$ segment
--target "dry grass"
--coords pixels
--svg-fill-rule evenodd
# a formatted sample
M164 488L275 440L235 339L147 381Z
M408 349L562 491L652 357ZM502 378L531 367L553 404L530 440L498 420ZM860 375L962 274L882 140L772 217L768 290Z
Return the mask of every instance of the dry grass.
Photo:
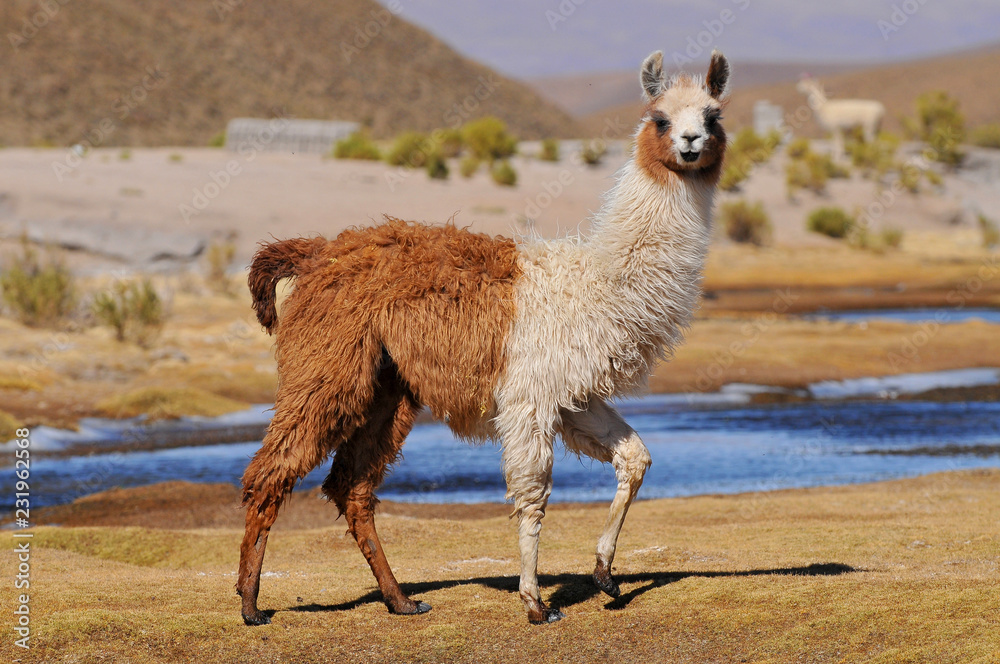
M247 408L249 404L220 396L195 387L177 388L146 387L108 398L97 403L96 408L103 415L114 418L130 418L145 414L149 420L177 418L187 415L213 417Z
M34 648L20 661L213 661L506 662L537 652L554 661L661 662L994 662L1000 654L997 511L1000 507L1000 470L938 474L911 480L859 486L637 502L622 536L615 568L624 594L614 602L596 592L591 583L592 549L605 515L605 506L557 505L546 518L541 550L542 596L568 613L559 624L529 627L516 594L518 569L513 525L490 505L476 518L453 520L390 514L380 516L381 536L404 588L435 608L419 618L391 616L384 610L365 562L330 506L293 503L271 539L262 587L261 606L275 611L271 626L244 628L233 588L240 529L233 527L211 528L215 514L238 515L236 490L176 484L163 487L177 520L156 520L161 529L129 527L43 527L35 529L32 586ZM14 590L6 583L0 601L10 606ZM116 492L106 505L126 502L129 492ZM149 487L137 498L148 502L156 488Z

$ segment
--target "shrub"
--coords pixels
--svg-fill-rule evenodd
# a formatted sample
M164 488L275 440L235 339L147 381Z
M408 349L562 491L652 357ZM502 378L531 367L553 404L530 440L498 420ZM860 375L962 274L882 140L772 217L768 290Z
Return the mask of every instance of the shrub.
M1000 123L992 123L994 124L983 125L973 130L970 135L970 139L973 144L982 147L993 148L1000 149Z
M381 160L381 153L377 146L364 131L357 131L352 133L347 137L336 142L333 151L333 156L338 159L377 160Z
M428 154L432 152L429 140L425 134L410 131L397 136L386 158L387 163L396 166L403 166L411 168L420 168L425 166Z
M168 157L168 161L175 163L179 163L183 161L183 155L179 153L171 153Z
M742 183L746 180L753 165L752 161L743 155L727 155L722 172L720 176L719 185L720 189L730 192L737 191Z
M958 147L965 139L965 120L959 109L959 102L943 90L921 94L916 101L916 118L904 120L904 125L910 134L928 144L929 150L927 156L950 167L959 166L965 155Z
M803 157L807 154L811 152L811 145L809 139L802 137L790 141L786 148L786 154L793 159L798 159Z
M721 205L720 217L727 236L732 240L739 243L748 243L758 246L765 244L770 240L771 232L771 224L761 202L751 204L744 200L738 200Z
M462 128L461 133L463 141L470 151L481 160L492 163L495 159L503 159L516 153L517 143L515 138L508 133L504 122L498 118L489 116L466 123Z
M461 153L464 146L464 143L461 131L454 128L438 129L433 133L433 137L438 147L438 152L446 159L458 157Z
M501 160L494 165L491 171L491 175L493 179L497 184L505 186L512 186L516 185L517 177L517 173L507 160Z
M161 329L164 318L164 312L162 302L149 279L144 279L140 282L135 281L127 282L117 281L112 288L98 294L93 300L93 312L99 322L114 329L116 338L119 342L132 341L142 346L146 346L154 339Z
M545 161L558 162L559 160L559 141L553 138L543 139L541 146L542 149L538 159Z
M22 252L20 256L10 258L8 267L0 274L0 287L4 301L21 322L29 326L49 326L58 324L73 311L76 301L76 295L72 273L62 262L52 257L43 262L25 237L22 241Z
M215 292L227 295L235 295L231 282L228 275L228 270L234 258L236 248L234 242L230 241L210 244L206 251L206 281L209 287Z
M468 155L462 159L460 163L460 173L465 178L471 178L478 170L480 166L480 159L474 155Z
M848 236L855 227L855 219L840 207L821 207L809 214L807 221L807 230L822 234L832 238L842 239Z
M978 224L982 234L982 246L988 249L1000 245L1000 229L996 223L984 215L980 213L977 217Z
M904 236L904 231L898 228L890 227L882 230L880 236L881 241L884 246L892 248L898 248L901 246Z
M123 161L127 161L131 159L132 155L131 150L127 148L123 148L119 153L119 159Z
M599 165L608 150L604 142L599 140L584 141L581 147L581 158L585 164L592 166Z
M900 141L897 136L883 132L874 141L866 142L858 138L847 142L845 148L847 153L850 157L853 166L860 169L866 177L871 175L882 176L896 167L896 154Z
M738 132L729 148L729 154L734 155L743 155L755 164L764 163L769 160L781 139L780 133L773 132L766 137L761 137L750 127L746 127Z
M432 179L447 179L449 174L449 170L444 156L438 151L434 151L428 155L425 167L428 175Z
M217 148L221 148L225 147L226 141L226 135L225 130L216 134L209 140L208 145L210 147Z

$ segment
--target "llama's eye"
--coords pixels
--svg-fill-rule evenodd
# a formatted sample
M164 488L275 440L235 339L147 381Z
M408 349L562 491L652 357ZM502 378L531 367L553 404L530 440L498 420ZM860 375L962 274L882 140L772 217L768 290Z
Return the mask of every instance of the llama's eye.
M670 126L669 120L663 117L655 117L654 120L656 126L659 132L663 132L667 130Z
M711 114L706 117L706 124L708 128L714 128L718 123L721 118L721 116L717 114Z

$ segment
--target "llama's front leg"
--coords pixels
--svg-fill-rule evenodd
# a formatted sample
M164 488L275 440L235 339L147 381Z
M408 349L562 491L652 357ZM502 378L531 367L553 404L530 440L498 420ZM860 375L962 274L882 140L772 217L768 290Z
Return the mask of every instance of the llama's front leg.
M565 616L560 611L547 607L541 598L537 575L538 548L541 525L552 486L552 439L538 435L533 437L530 444L523 446L506 447L504 454L505 475L508 488L508 497L513 497L518 523L518 537L521 565L519 593L526 606L529 622L536 624L554 622Z
M620 590L611 573L611 567L615 555L617 542L629 508L633 501L651 461L648 451L639 437L614 409L601 400L593 399L586 410L575 412L563 412L561 433L568 448L585 454L600 461L613 463L618 481L618 486L601 536L597 546L595 571L593 576L596 586L612 597L619 597Z

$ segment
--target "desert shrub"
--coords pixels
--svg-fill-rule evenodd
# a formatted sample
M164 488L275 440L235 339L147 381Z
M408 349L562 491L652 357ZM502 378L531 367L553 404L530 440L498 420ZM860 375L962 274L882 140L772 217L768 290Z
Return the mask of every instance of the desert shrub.
M809 139L802 137L791 140L786 148L786 154L793 159L798 159L803 157L807 154L811 152L811 145Z
M839 239L845 238L855 230L855 219L840 207L821 207L810 213L807 219L807 229L812 232L820 233L829 237Z
M456 128L437 129L432 135L434 140L437 145L437 151L446 159L458 157L461 153L464 146L464 142L461 130Z
M142 346L148 346L160 332L164 318L164 308L161 300L149 279L140 281L118 281L110 288L95 296L92 307L95 316L99 322L112 328L118 341L132 341Z
M730 192L739 190L740 186L748 177L749 173L753 166L753 162L748 158L742 155L727 155L718 185L721 190Z
M552 138L547 138L542 141L539 159L544 161L557 162L559 161L559 140Z
M21 255L7 258L7 265L0 274L0 288L4 301L16 318L26 325L39 327L57 325L71 314L77 301L73 275L62 262L51 256L45 262L40 258L38 252L32 248L27 239L23 237Z
M1000 229L997 223L982 214L977 214L977 220L982 236L982 246L988 249L1000 245Z
M929 149L927 154L929 158L954 168L964 160L964 152L959 149L959 145L965 140L966 134L964 117L959 109L959 102L944 91L935 91L922 94L916 99L916 117L904 120L904 126L911 135L927 143Z
M896 153L900 143L900 139L894 135L882 132L874 141L866 142L858 136L846 142L845 149L851 160L853 166L861 170L862 174L867 177L873 175L880 177L896 167Z
M496 163L491 170L491 174L492 178L497 184L505 186L512 186L516 185L517 179L517 173L507 160L501 160Z
M208 147L217 148L221 148L225 147L226 141L226 135L225 130L216 134L210 139L208 143Z
M131 159L132 155L131 150L127 148L123 148L119 153L119 159L123 161L127 161Z
M772 132L767 136L763 137L758 134L750 127L746 127L737 133L728 149L730 155L743 155L755 164L764 163L770 159L781 140L780 132Z
M427 136L423 133L410 131L402 133L396 137L390 150L386 157L388 163L395 166L403 166L413 168L421 168L425 166L428 154L433 151Z
M183 160L183 155L179 153L172 153L168 155L168 160L173 163L181 163Z
M447 179L449 174L449 170L445 159L441 152L437 151L432 151L427 157L425 168L430 179Z
M882 230L880 234L881 241L884 246L892 248L899 248L902 244L904 237L904 231L901 229L893 227L889 227Z
M338 159L375 160L380 160L382 156L380 151L377 146L365 132L361 131L357 131L352 133L347 137L336 142L333 151L333 156Z
M829 154L816 153L806 149L800 156L789 160L786 166L786 183L789 197L793 196L798 189L806 189L818 194L825 194L828 180L832 178L847 178L851 176L848 169L836 163Z
M606 154L607 150L606 144L602 141L598 140L582 142L580 155L583 162L588 165L593 166L599 165L603 158Z
M479 169L481 163L479 158L474 155L468 155L462 159L460 163L460 173L465 178L471 178Z
M1000 149L1000 123L994 123L992 124L982 125L973 130L970 135L970 140L975 146Z
M219 294L234 295L233 285L228 275L228 270L235 256L236 247L232 240L227 240L223 242L214 242L208 246L205 254L206 260L206 282L211 289Z
M462 127L461 134L465 146L476 156L481 160L491 163L495 160L508 157L516 153L517 145L516 139L508 133L505 123L497 117L488 116L467 123Z
M770 240L771 232L771 224L761 202L751 204L743 199L722 204L719 215L727 236L732 240L739 243L747 243L759 246L765 244Z

